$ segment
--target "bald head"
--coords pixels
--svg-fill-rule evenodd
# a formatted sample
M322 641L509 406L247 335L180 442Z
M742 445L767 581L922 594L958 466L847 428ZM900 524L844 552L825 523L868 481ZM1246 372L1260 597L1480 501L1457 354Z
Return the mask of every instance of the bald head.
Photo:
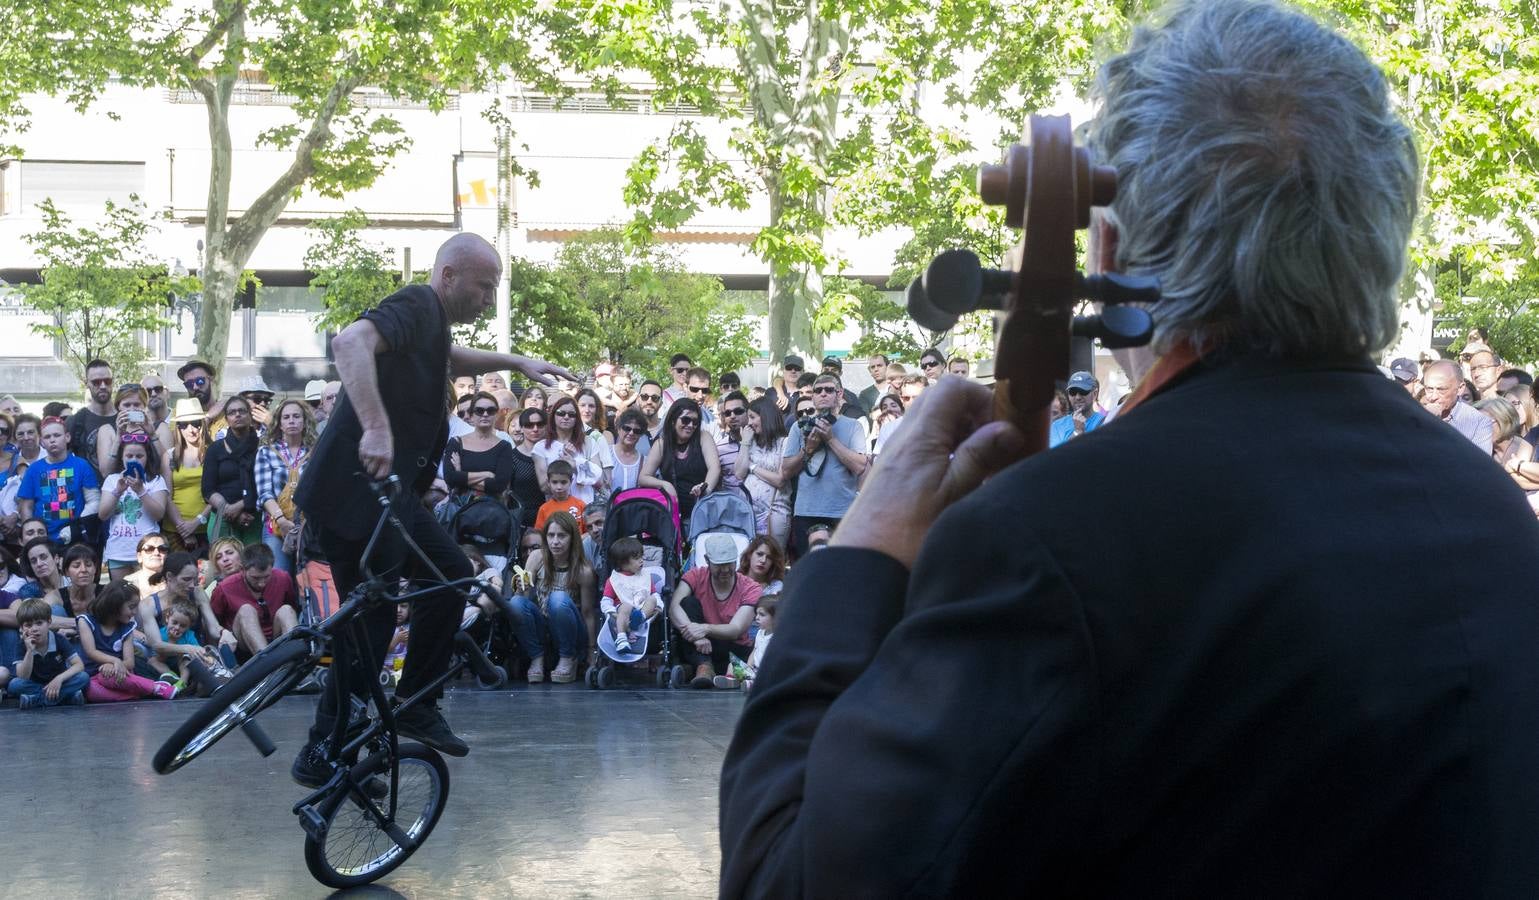
M451 320L460 323L473 322L495 303L496 290L501 278L501 262L495 248L482 237L470 233L460 233L448 239L438 250L430 283L442 302Z

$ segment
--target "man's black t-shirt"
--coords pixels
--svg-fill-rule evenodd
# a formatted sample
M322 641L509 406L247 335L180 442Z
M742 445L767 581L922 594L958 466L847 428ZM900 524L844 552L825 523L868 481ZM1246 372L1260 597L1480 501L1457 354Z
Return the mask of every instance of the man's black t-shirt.
M87 408L81 408L72 414L67 423L67 431L70 436L70 452L87 460L94 468L96 465L96 436L100 427L105 424L116 424L116 414L100 415Z
M375 324L385 347L375 358L379 392L390 422L394 452L393 471L403 483L420 493L430 485L448 436L447 379L451 339L448 318L434 290L426 285L408 285L359 317ZM351 540L367 537L377 520L378 506L362 477L357 453L363 430L344 385L333 413L318 440L313 457L305 469L295 495L297 504L317 526Z

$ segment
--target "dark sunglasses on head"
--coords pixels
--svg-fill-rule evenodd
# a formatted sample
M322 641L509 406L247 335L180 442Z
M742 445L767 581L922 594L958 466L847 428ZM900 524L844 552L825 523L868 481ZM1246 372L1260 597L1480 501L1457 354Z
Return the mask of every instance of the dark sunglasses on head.
M130 392L143 390L143 386L138 383L130 382L123 384L118 388L119 392Z
M495 406L476 406L469 411L474 415L495 415L499 408Z
M185 388L190 391L195 390L200 390L206 387L209 383L209 378L204 376L188 379L183 382Z
M639 400L652 401L660 401L662 395L659 393L647 393L643 392L638 394Z
M834 394L838 393L838 388L828 385L813 387L813 393L818 394Z

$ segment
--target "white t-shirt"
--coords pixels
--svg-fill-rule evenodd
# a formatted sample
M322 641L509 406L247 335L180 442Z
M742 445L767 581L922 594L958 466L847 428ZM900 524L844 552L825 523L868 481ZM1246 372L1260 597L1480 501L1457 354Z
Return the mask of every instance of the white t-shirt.
M137 544L143 536L161 531L159 520L153 520L145 513L142 499L157 493L169 494L164 477L156 476L143 485L142 496L125 490L118 499L116 511L107 526L107 536L104 555L107 560L122 562L134 562L137 558ZM122 476L119 472L108 476L103 485L103 492L117 493L121 490Z
M585 440L582 454L574 460L569 460L573 465L575 473L569 494L587 504L592 502L595 494L594 487L603 477L603 467L602 458L606 451L605 446L601 442L594 440ZM532 452L534 456L545 460L547 467L552 462L563 457L562 452L564 444L559 442L540 440L535 443Z

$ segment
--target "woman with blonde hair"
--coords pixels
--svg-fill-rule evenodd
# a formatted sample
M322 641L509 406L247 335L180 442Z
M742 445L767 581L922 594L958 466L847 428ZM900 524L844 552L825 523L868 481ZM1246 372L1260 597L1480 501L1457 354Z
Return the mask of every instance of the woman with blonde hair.
M267 429L255 458L255 475L258 505L263 513L264 523L261 540L274 552L275 567L291 573L299 536L298 513L293 500L293 495L317 438L316 422L308 404L297 398L286 398L272 413L272 425Z
M1493 443L1492 456L1499 463L1505 466L1511 459L1530 460L1534 455L1534 448L1520 437L1523 422L1517 407L1503 397L1492 397L1474 403L1476 409L1486 414L1493 421Z
M158 457L165 458L172 444L172 437L169 425L163 422L157 426L153 421L148 406L148 394L139 383L126 383L118 386L115 393L116 420L98 427L95 444L96 466L102 478L122 470L122 464L119 458L120 436L124 434L144 434L153 440Z
M235 537L223 537L214 541L210 547L208 557L205 561L201 584L205 590L212 590L212 586L227 577L241 572L244 547Z

